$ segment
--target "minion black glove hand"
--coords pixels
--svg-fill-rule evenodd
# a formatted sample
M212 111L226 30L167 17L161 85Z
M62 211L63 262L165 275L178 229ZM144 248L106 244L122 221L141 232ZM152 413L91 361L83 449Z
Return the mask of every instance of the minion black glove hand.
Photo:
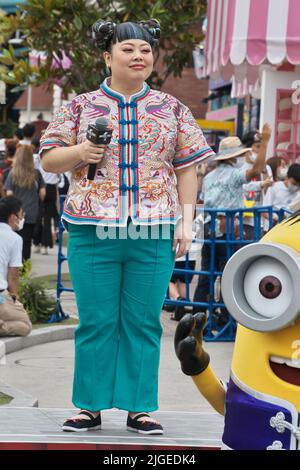
M208 354L203 350L202 346L203 330L206 323L206 317L204 313L198 313L194 315L188 313L181 319L177 327L174 340L175 350L177 356L181 363L181 367L184 374L191 376L194 376L199 374L205 370L209 364L210 358Z

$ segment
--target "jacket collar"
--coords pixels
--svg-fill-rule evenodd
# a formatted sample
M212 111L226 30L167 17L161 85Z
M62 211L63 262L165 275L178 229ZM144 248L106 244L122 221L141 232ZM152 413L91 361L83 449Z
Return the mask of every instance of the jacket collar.
M105 94L121 103L126 103L126 100L125 96L118 92L110 88L110 82L111 78L109 77L104 80L100 86L101 89ZM144 81L142 89L138 92L130 96L129 103L136 102L138 99L142 98L147 95L150 89L149 85L145 82Z

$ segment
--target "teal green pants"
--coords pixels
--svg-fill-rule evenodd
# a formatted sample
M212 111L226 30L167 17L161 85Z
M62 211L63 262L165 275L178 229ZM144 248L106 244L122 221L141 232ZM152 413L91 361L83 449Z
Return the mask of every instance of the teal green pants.
M174 232L173 226L168 226L170 233L167 239L160 229L158 238L131 238L127 236L129 226L114 229L116 235L115 239L99 237L96 226L69 224L68 259L70 274L75 293L79 316L79 324L75 333L75 364L73 388L73 403L76 407L95 411L114 407L134 412L143 411L152 411L158 409L158 371L162 330L160 316L162 306L174 265L175 257L172 247ZM145 227L149 235L151 227Z

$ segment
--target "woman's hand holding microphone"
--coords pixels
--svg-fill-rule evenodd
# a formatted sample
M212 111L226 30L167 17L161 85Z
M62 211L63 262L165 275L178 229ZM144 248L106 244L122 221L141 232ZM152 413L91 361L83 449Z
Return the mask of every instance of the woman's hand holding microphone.
M95 123L89 124L86 136L87 140L79 145L79 154L81 159L84 163L89 165L87 176L88 180L93 180L95 176L97 166L102 160L107 146L110 142L112 135L113 129L109 122L106 118L98 118Z
M104 154L106 149L106 145L99 145L95 144L88 140L86 140L80 144L77 145L78 153L79 156L82 162L88 165L89 164L97 164L101 162L104 156Z

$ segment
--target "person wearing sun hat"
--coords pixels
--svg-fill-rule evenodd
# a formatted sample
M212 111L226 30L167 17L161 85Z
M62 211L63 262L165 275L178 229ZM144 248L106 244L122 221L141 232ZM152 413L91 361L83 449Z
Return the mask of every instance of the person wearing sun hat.
M227 137L221 140L218 153L214 161L217 162L217 167L204 177L201 199L204 201L204 209L228 209L241 208L244 206L243 199L243 185L260 174L265 166L266 150L271 134L271 127L266 122L260 134L261 144L256 161L250 169L243 168L244 158L251 149L243 146L241 140L236 136ZM198 282L194 295L194 302L207 302L209 294L209 277L206 275L199 275ZM222 271L226 263L227 259L226 246L222 243L216 243L215 248L215 271ZM210 271L210 244L204 243L202 248L201 257L201 271ZM216 223L216 231L215 236L218 241L226 238L226 232L225 216L218 215ZM204 237L209 239L212 235L210 214L206 213L204 224ZM206 307L194 306L193 313L202 312L206 313Z
M219 151L214 161L225 161L234 159L240 156L245 156L246 153L251 151L251 148L244 147L239 137L236 136L224 137L220 142Z

